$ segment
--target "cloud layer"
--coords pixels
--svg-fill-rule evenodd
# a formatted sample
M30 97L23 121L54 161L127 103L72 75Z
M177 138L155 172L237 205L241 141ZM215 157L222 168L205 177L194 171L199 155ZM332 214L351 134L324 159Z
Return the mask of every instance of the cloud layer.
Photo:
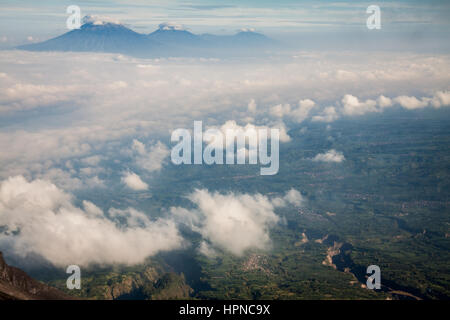
M164 173L167 167L171 132L177 128L192 128L194 120L202 120L205 128L214 128L223 131L229 128L281 128L282 142L292 141L289 130L307 121L332 122L344 117L357 121L360 116L384 112L389 108L403 108L407 112L428 108L432 110L450 106L450 57L446 55L433 55L382 53L363 55L357 53L297 52L289 56L276 56L271 60L255 60L249 63L204 58L138 59L115 54L74 53L44 53L13 51L0 51L0 181L0 223L9 229L0 235L0 248L8 248L20 256L36 253L56 264L121 263L134 264L159 251L178 248L184 243L175 225L182 220L202 236L201 252L210 255L220 249L239 255L250 249L270 249L270 230L281 220L275 213L276 208L283 205L301 206L302 196L295 190L280 198L270 198L263 195L223 194L201 189L188 196L193 208L172 208L173 218L153 220L143 213L131 208L104 211L93 204L71 196L77 190L104 188L108 190L122 181L133 190L145 190L157 180L151 177ZM314 156L313 161L345 162L344 154L333 149Z
M111 208L106 212L91 202L83 201L80 207L74 205L74 197L45 180L27 181L22 175L0 181L0 248L19 257L25 258L29 255L38 255L56 266L64 266L75 264L81 266L119 264L131 265L141 263L148 257L160 252L180 248L187 244L178 231L178 224L182 223L201 235L203 239L198 251L209 256L215 256L217 248L240 256L250 249L267 250L271 247L270 229L280 222L280 218L275 212L276 208L290 205L301 206L305 200L296 189L291 189L282 197L269 198L260 194L253 195L232 193L222 194L204 189L197 190L186 196L196 208L174 207L170 209L170 218L150 219L148 214L132 208L121 209ZM141 187L142 181L137 182L133 180L130 187ZM126 176L139 179L137 175L130 174Z
M16 175L23 175L30 179L58 177L55 181L59 187L65 188L101 185L103 165L114 160L120 168L117 176L129 167L119 156L133 143L133 164L150 174L163 169L170 148L169 141L171 131L177 128L192 128L193 120L203 120L205 127L221 128L234 123L238 126L272 127L277 126L283 129L282 136L288 141L290 125L308 120L331 122L343 117L357 117L364 114L383 112L386 108L401 107L409 109L446 107L450 102L450 58L445 55L430 56L415 54L377 53L366 57L355 53L343 55L319 52L300 52L275 63L260 60L248 65L214 59L138 59L112 54L39 53L2 51L0 55L0 114L4 125L0 130L0 162L0 178ZM102 164L80 160L102 155Z
M162 250L171 250L182 247L183 241L174 222L166 219L151 220L143 213L131 208L124 210L111 209L109 213L105 213L91 202L83 201L83 207L77 207L73 204L71 196L58 188L53 184L44 180L28 181L21 176L16 176L0 182L0 226L6 227L6 231L0 233L0 247L14 254L25 258L28 254L38 254L57 266L66 266L72 264L86 266L92 263L99 264L135 264L143 262L146 257L153 255Z

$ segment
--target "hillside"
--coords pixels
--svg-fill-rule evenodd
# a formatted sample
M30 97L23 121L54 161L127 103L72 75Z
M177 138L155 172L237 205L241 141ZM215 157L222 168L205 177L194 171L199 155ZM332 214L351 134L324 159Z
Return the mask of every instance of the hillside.
M23 271L17 268L7 265L4 260L2 252L0 252L0 300L60 300L73 299L72 297L54 288L44 284L30 277Z

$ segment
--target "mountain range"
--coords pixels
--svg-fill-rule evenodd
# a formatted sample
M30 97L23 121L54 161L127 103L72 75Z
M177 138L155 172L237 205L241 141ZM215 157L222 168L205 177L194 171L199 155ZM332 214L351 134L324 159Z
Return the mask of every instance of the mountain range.
M230 56L239 55L259 54L275 45L275 41L262 34L249 30L244 30L232 35L194 34L186 30L167 23L160 24L157 30L149 34L138 33L121 24L112 22L100 22L88 20L79 29L75 29L57 37L41 42L19 46L17 49L32 51L62 51L85 52L99 52L118 53L141 57L200 56L204 57L225 55Z

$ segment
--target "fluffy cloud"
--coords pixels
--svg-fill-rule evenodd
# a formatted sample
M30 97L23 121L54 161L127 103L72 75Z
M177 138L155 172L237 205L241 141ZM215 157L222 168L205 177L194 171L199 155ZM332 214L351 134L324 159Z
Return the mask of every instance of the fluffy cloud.
M315 106L315 102L309 99L303 99L305 100L300 100L298 104L298 108L292 110L291 114L295 121L299 123L300 123L305 120L308 116L310 112Z
M379 107L384 108L391 107L393 104L392 99L389 98L384 96L385 95L380 95L377 100Z
M284 197L284 200L291 204L298 206L300 206L303 202L304 200L300 192L294 189L290 189L286 194Z
M209 244L206 241L202 241L199 246L198 251L202 254L208 257L213 258L217 256L217 253L215 249Z
M339 152L333 149L330 150L324 153L320 153L315 156L312 160L318 162L334 162L339 163L345 160L345 158L341 151Z
M332 122L339 118L339 115L335 107L331 106L329 106L324 109L321 114L317 115L312 117L312 121L323 122Z
M396 102L406 109L410 109L410 110L423 108L427 106L429 102L429 100L425 98L423 98L420 100L413 96L399 96L394 99L395 103Z
M434 96L431 101L431 103L435 108L439 108L443 106L450 106L450 91L438 91Z
M279 104L275 106L273 106L270 110L270 114L275 117L281 118L290 114L291 110L291 106L288 104Z
M406 109L412 110L419 109L431 106L435 108L439 108L445 106L450 106L450 91L438 91L431 97L425 97L417 98L414 96L399 96L394 99L394 101Z
M279 129L279 138L280 142L289 142L291 139L287 132L286 128L284 123L279 123L272 126L261 126L255 125L248 123L244 126L239 125L235 120L229 120L219 127L208 127L208 129L214 129L219 130L223 137L223 139L227 139L226 138L227 131L234 133L241 132L248 133L250 137L257 138L258 135L257 130L262 129L267 130L270 138L270 129ZM227 141L221 142L219 134L211 134L211 138L204 137L204 142L213 142L212 145L219 146L226 146L226 143L231 143L231 141Z
M360 116L368 113L381 112L385 109L393 106L397 104L406 109L410 110L419 109L431 106L437 108L450 105L450 91L437 91L433 97L427 97L417 98L413 96L398 96L392 99L381 94L376 100L370 99L362 101L356 96L349 94L344 95L340 102L336 102L336 106L329 106L322 109L316 108L316 103L310 99L300 100L297 108L292 108L290 104L279 104L274 106L269 109L269 113L272 117L279 118L289 117L290 120L300 123L310 117L312 121L321 122L332 122L343 116ZM317 109L316 114L311 114L312 109Z
M433 97L425 97L417 98L414 96L398 96L394 98L390 98L383 95L380 95L376 100L368 99L364 101L360 101L358 97L348 94L344 95L340 103L336 103L337 107L330 106L325 108L318 114L311 116L312 121L329 122L335 121L337 119L342 115L353 116L358 115L362 115L373 112L381 112L385 109L393 106L397 104L406 109L410 110L419 109L431 106L437 108L450 105L450 91L437 91ZM292 116L291 110L284 110L283 116L288 114ZM277 116L280 116L281 110L277 109L279 112Z
M149 185L142 181L140 177L136 174L132 172L126 172L122 178L122 182L128 187L134 190L138 191L147 190Z
M363 102L361 101L356 97L352 95L348 94L346 94L342 99L341 101L343 106L343 113L346 115L361 115L370 112L376 112L378 111L376 107L376 101L372 100L369 99Z
M207 190L203 189L194 192L187 197L195 205L195 209L190 210L178 207L171 209L172 214L179 220L183 221L195 231L201 234L205 241L200 247L200 251L207 255L214 254L213 247L223 249L237 255L242 255L247 249L268 249L271 243L269 232L281 219L274 212L275 207L284 206L290 203L298 205L303 201L299 192L293 189L288 192L284 197L271 199L260 194L253 195L229 193L230 194L211 193Z
M293 205L298 207L302 205L305 200L304 199L300 192L294 189L290 189L283 197L278 197L274 198L271 200L275 207L283 207L289 204Z
M299 100L297 108L291 108L290 104L279 104L274 106L270 109L270 113L272 116L280 118L287 117L296 122L299 123L303 122L308 116L310 112L315 106L315 102L310 99Z
M168 250L179 248L183 245L183 240L173 222L165 219L150 220L146 214L133 209L121 210L111 209L109 216L91 202L83 201L83 208L76 207L72 202L72 197L48 181L42 180L36 180L29 182L21 176L16 176L0 182L0 225L6 227L6 231L0 232L0 246L14 254L25 258L30 254L38 254L57 266L66 266L70 264L85 266L93 263L98 264L110 264L121 263L130 265L143 262L146 257L153 255L162 250Z
M170 152L168 148L164 144L159 141L153 145L147 150L147 148L143 143L134 138L132 147L137 155L136 160L136 164L142 168L150 172L161 170L163 165L166 158Z

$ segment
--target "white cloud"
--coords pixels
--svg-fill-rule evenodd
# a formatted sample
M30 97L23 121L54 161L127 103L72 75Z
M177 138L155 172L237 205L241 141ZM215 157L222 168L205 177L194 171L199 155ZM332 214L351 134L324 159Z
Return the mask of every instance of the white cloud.
M195 215L194 220L199 226L193 229L199 231L205 239L215 246L227 250L236 255L242 255L245 250L253 248L260 249L267 249L270 243L270 239L268 230L278 222L279 218L273 211L274 207L267 197L260 195L237 195L233 194L223 195L216 193L210 193L206 190L197 190L188 197L197 207L199 211L184 211L185 214ZM175 213L176 209L171 210Z
M334 162L339 163L345 160L345 158L342 152L339 152L333 149L330 149L330 150L324 153L320 153L315 156L312 160L314 161L321 162Z
M275 207L282 207L287 205L290 204L298 207L301 206L304 201L305 201L303 197L300 192L292 188L282 197L278 197L271 200Z
M270 114L275 117L281 118L290 114L291 110L291 106L288 104L279 104L275 106L273 106L270 110Z
M11 253L24 258L30 254L38 254L57 266L66 266L72 264L86 266L93 263L98 264L134 264L141 263L149 256L153 255L162 250L169 250L180 248L183 244L183 240L173 222L165 219L150 220L146 215L133 209L112 211L111 218L91 202L83 201L84 208L76 207L72 202L72 197L46 180L36 180L29 182L20 176L16 176L0 182L0 225L6 226L7 232L0 233L0 246ZM119 220L125 222L119 226Z
M378 110L376 107L376 101L372 100L369 99L363 102L360 102L358 98L352 95L348 94L346 94L341 101L343 106L343 113L346 115L362 115L369 112L377 112Z
M290 203L298 205L303 201L299 192L293 189L288 192L283 198L270 199L260 194L253 195L230 193L226 194L212 193L205 189L197 190L187 197L197 208L190 210L184 208L176 207L171 208L171 213L179 220L183 221L195 231L201 234L208 243L201 244L200 251L209 256L212 251L211 246L225 250L237 255L242 255L246 250L253 249L267 250L271 244L269 231L281 220L274 212L275 207L284 206Z
M213 258L217 256L217 253L215 249L209 244L205 241L202 241L198 249L199 253L200 253L208 257Z
M164 144L159 141L152 145L147 151L147 148L143 143L134 138L132 148L137 153L136 160L136 164L142 168L150 172L161 170L166 159L170 152L168 148Z
M300 206L304 200L300 192L294 189L290 189L287 193L284 198L288 203L298 206Z
M241 32L255 32L255 28L242 28L238 30Z
M410 110L423 108L427 106L429 102L428 98L423 98L420 100L413 96L399 96L394 99L395 103L396 102L406 109L410 109Z
M345 70L337 70L335 74L336 79L339 81L349 81L353 82L357 80L358 80L358 75L356 72Z
M139 155L144 156L146 155L146 148L144 144L138 140L136 139L133 140L132 148L135 152L136 151Z
M420 109L431 106L435 108L439 108L445 106L450 106L450 91L436 91L432 97L424 97L418 98L414 96L408 96L404 95L394 98L393 101L397 103L404 108L410 110Z
M264 129L268 131L268 138L270 138L270 129L279 129L279 142L289 142L291 139L286 130L284 123L280 123L269 126L261 126L255 125L248 123L244 126L239 125L236 121L232 120L227 120L222 126L218 127L209 127L206 129L215 129L220 131L215 133L214 135L212 131L210 132L211 136L208 140L205 134L203 140L209 144L218 148L225 147L229 144L234 143L234 141L229 141L226 139L227 131L235 133L242 132L243 134L247 134L250 138L250 140L255 139L258 141L258 129Z
M88 215L93 216L102 217L103 215L103 211L90 201L83 200L82 204L85 211Z
M126 172L122 178L122 182L128 186L130 188L137 191L147 190L149 185L142 181L140 177L136 174L132 172Z
M115 91L118 90L122 89L126 89L128 87L128 83L124 81L120 80L119 80L111 83L107 84L107 88Z
M53 106L59 103L64 103L76 98L83 98L86 92L83 90L82 86L74 85L38 85L26 83L16 83L6 88L0 88L0 114L3 113L24 110L47 106Z
M393 104L392 100L390 98L383 96L385 95L380 95L377 100L379 107L384 108L391 107Z
M315 106L315 102L309 99L303 99L305 100L300 100L298 104L298 108L292 110L291 115L296 122L299 123L303 122L308 116L310 112Z
M443 106L450 106L450 91L439 91L437 92L436 92L431 101L432 106L436 108L439 108Z
M251 113L255 113L257 110L257 105L254 99L251 99L249 103L248 104L248 111Z
M308 116L311 110L316 106L315 102L310 99L303 99L298 102L298 107L292 109L290 104L279 104L270 108L270 114L273 116L278 118L289 117L289 119L299 123L303 122Z
M323 122L332 122L339 118L339 116L337 112L335 107L331 106L329 106L324 109L321 114L317 115L312 117L312 121Z

